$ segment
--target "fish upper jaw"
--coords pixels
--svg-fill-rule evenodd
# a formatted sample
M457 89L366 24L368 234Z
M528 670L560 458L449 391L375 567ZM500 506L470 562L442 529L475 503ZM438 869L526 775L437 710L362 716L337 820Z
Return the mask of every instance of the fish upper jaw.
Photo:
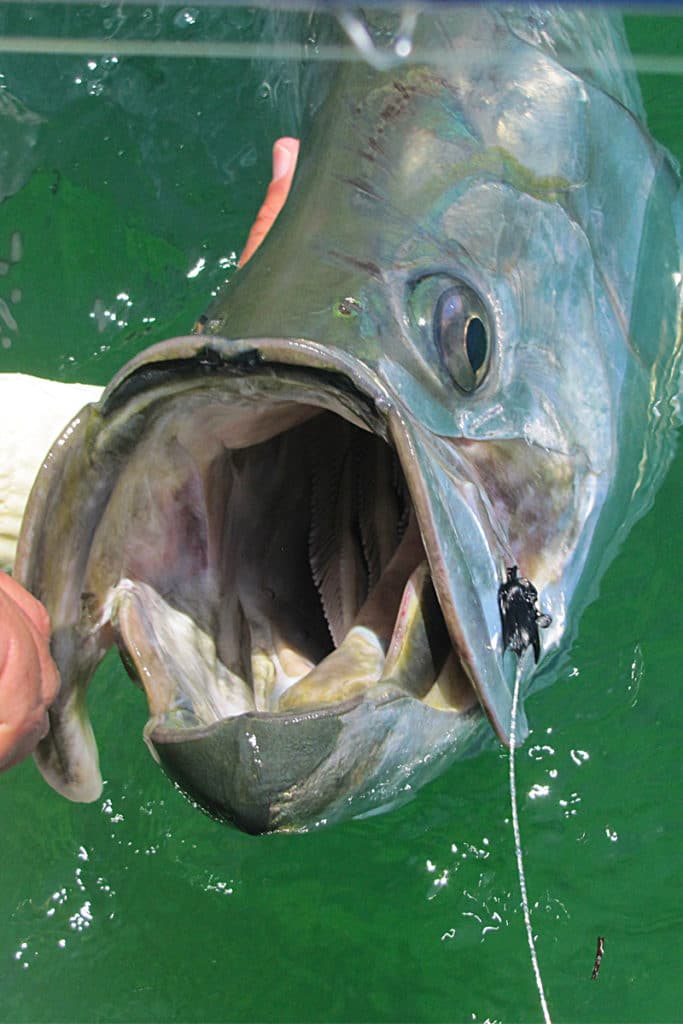
M508 540L496 519L479 480L457 450L457 442L436 437L396 410L391 419L391 436L406 474L430 567L431 577L456 655L472 684L478 700L502 743L509 744L513 692L516 673L520 671L525 680L533 667L527 656L521 662L504 649L497 595L507 566L515 564ZM522 742L529 731L524 710L519 708L517 742Z

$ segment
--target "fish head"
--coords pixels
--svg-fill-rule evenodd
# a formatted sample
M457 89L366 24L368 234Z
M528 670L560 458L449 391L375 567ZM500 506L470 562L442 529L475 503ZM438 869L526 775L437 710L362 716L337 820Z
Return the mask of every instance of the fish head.
M623 235L640 241L609 264L589 216L595 181L585 152L557 150L522 162L523 133L503 148L483 114L477 132L460 111L458 85L425 72L368 86L361 72L357 96L346 78L330 100L338 116L317 118L291 197L266 242L208 314L199 334L162 343L137 356L113 379L98 405L86 407L53 447L33 490L19 546L17 576L48 606L62 686L36 759L48 781L70 799L96 799L102 783L85 705L86 687L105 650L115 642L150 705L145 741L173 779L207 810L251 832L306 828L400 803L456 757L477 748L493 734L505 743L523 741L528 729L522 704L513 716L514 686L525 696L570 637L634 505L648 501L651 404L665 374L647 343L654 318L636 283L660 278L638 270L645 255L670 270L678 252L673 227L664 246L643 252L645 215L670 210L676 192L670 167L632 202ZM656 314L661 346L670 346L679 293L669 287ZM571 79L574 116L585 121L587 88ZM634 151L649 152L642 130L633 123Z

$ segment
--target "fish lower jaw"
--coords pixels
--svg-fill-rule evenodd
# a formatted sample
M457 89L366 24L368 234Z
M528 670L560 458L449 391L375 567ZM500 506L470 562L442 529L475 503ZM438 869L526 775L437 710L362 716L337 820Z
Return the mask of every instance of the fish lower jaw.
M149 584L123 578L108 599L113 623L127 664L132 666L147 696L151 716L144 734L149 737L155 730L193 732L245 714L286 718L330 712L364 703L375 704L401 696L411 698L441 713L465 713L478 706L474 690L450 645L425 563L421 563L407 580L389 644L369 625L355 624L339 644L315 666L282 641L253 649L244 672L231 671L219 658L214 640L186 614L170 606Z

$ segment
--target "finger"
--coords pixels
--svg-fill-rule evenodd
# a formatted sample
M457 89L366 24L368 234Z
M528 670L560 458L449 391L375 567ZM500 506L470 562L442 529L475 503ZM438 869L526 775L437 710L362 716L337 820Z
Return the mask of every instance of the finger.
M41 690L41 698L45 707L49 708L55 699L59 691L61 683L60 673L51 655L49 637L45 639L41 633L35 639L40 666Z
M40 604L48 624L48 631L46 632L36 627L32 619L26 616L22 608L18 606L18 614L24 615L39 663L39 673L41 701L46 708L50 706L59 691L60 683L60 674L52 657L50 647L49 618L46 612Z
M272 179L265 198L249 234L244 250L237 266L243 266L257 249L270 229L285 202L291 186L299 151L299 140L288 137L284 137L276 141L273 147L273 164Z
M32 753L49 730L49 719L47 711L43 711L32 723L31 727L20 732L0 721L0 771L4 771L17 765Z
M41 661L35 641L36 632L28 619L5 594L0 594L0 620L3 626L0 636L0 767L4 768L15 764L30 752L45 732L46 720L45 706L42 697Z
M30 620L39 632L48 637L50 633L50 622L48 613L42 604L9 575L0 572L0 592L4 592L23 612Z
M0 591L0 621L3 627L0 633L0 771L13 766L28 756L49 730L47 710L57 693L60 680L58 671L50 655L48 639L36 630L31 621L5 593Z
M50 622L48 613L41 603L12 578L4 573L0 573L0 619L4 641L20 628L24 643L31 645L38 660L38 677L42 701L47 707L53 701L58 691L60 683L59 673L50 653Z

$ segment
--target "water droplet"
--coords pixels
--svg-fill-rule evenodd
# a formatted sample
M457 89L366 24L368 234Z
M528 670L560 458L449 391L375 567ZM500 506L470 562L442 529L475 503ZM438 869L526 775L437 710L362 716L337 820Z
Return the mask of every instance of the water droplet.
M548 745L535 745L529 749L528 754L529 757L536 761L541 761L547 756L552 756L555 752L553 748Z
M12 233L10 241L10 256L9 258L11 263L17 263L21 261L23 254L23 242L21 233L18 230Z
M403 59L408 57L412 50L412 39L405 37L403 37L396 40L395 47L395 51L397 56Z
M191 7L187 7L178 12L174 19L174 24L176 27L181 29L186 27L195 25L199 16L199 12L197 8Z
M4 323L6 328L11 331L17 331L18 326L16 321L12 315L6 302L2 299L0 299L0 318Z
M186 277L190 279L196 278L206 266L206 260L204 257L200 257L196 262L192 268L187 272Z

